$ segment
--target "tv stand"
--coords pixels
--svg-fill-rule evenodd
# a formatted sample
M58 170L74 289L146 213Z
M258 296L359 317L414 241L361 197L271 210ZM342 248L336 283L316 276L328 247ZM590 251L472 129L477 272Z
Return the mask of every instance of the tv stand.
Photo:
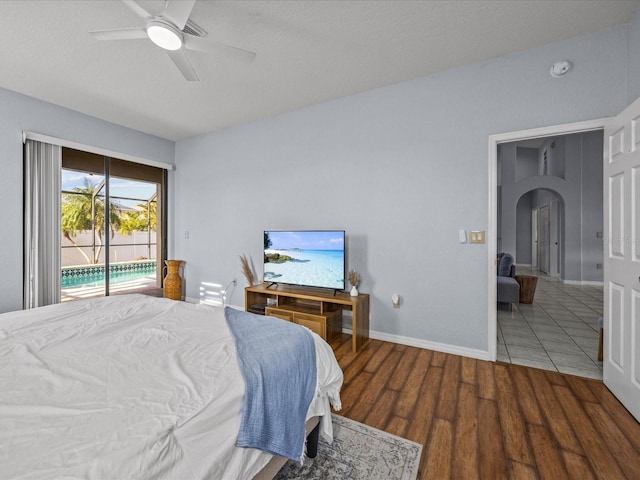
M308 290L311 294L315 291L322 293L326 292L328 289L325 287L303 286L298 287L294 286L290 286L293 288L298 288ZM276 285L276 291L281 283L275 282L269 282L264 289L268 289L274 285ZM333 293L334 298L338 292L342 292L343 291L338 289L334 288L330 289ZM286 283L282 285L287 286ZM268 282L263 282L266 283Z
M342 310L352 310L352 351L356 352L369 340L369 295L361 294L356 297L352 297L346 292L309 290L302 287L297 287L278 284L277 290L268 290L272 284L265 283L245 288L245 310L261 314L264 307L264 314L274 316L306 326L329 342L342 331Z

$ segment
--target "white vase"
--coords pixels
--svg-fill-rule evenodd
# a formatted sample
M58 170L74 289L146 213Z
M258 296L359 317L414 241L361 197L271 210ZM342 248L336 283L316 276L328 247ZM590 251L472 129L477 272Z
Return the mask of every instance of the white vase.
M355 285L351 288L350 292L350 296L357 297L358 295L358 291Z

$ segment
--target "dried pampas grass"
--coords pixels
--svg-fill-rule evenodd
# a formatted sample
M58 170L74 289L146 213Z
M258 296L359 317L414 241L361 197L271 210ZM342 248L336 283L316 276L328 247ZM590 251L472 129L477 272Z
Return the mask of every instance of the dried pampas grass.
M355 270L351 269L348 273L348 280L351 285L357 287L360 281L360 277L359 273Z
M239 256L241 262L242 268L243 273L250 287L254 285L254 278L253 273L250 267L247 259L244 255L240 255L242 256Z

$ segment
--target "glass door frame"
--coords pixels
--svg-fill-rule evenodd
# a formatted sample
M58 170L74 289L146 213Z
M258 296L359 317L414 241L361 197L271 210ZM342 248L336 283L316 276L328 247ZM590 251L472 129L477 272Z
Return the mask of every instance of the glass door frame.
M167 252L167 211L168 173L166 169L79 150L64 148L63 153L63 170L82 172L104 176L103 180L97 183L93 195L91 208L92 226L91 225L92 241L84 247L92 248L93 261L96 261L96 199L102 199L104 203L102 225L104 240L101 244L103 250L102 254L104 267L104 283L100 286L98 295L108 296L112 293L111 284L112 276L111 261L114 255L110 248L122 245L118 243L114 244L111 237L111 219L113 207L111 197L113 191L111 179L115 178L142 182L155 185L154 193L147 198L143 197L136 199L135 195L118 197L125 202L138 200L147 202L147 248L145 256L151 260L156 259L155 282L155 288L162 288L162 268ZM149 206L155 199L155 249L153 257L151 253L151 246L152 224ZM135 241L133 244L121 244L127 247L136 247ZM65 153L69 162L65 164ZM61 188L61 195L66 192Z

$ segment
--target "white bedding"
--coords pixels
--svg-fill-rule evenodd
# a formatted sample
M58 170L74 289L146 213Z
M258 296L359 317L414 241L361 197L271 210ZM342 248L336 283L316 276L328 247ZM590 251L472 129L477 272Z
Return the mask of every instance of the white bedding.
M240 423L244 385L235 354L235 345L220 308L189 304L139 295L125 295L73 302L0 315L0 474L1 478L182 479L250 479L272 458L267 454L256 450L234 447ZM342 373L329 346L314 333L318 371L318 388L307 417L330 414L329 396L338 409ZM321 434L331 439L331 424L330 420L322 422Z

